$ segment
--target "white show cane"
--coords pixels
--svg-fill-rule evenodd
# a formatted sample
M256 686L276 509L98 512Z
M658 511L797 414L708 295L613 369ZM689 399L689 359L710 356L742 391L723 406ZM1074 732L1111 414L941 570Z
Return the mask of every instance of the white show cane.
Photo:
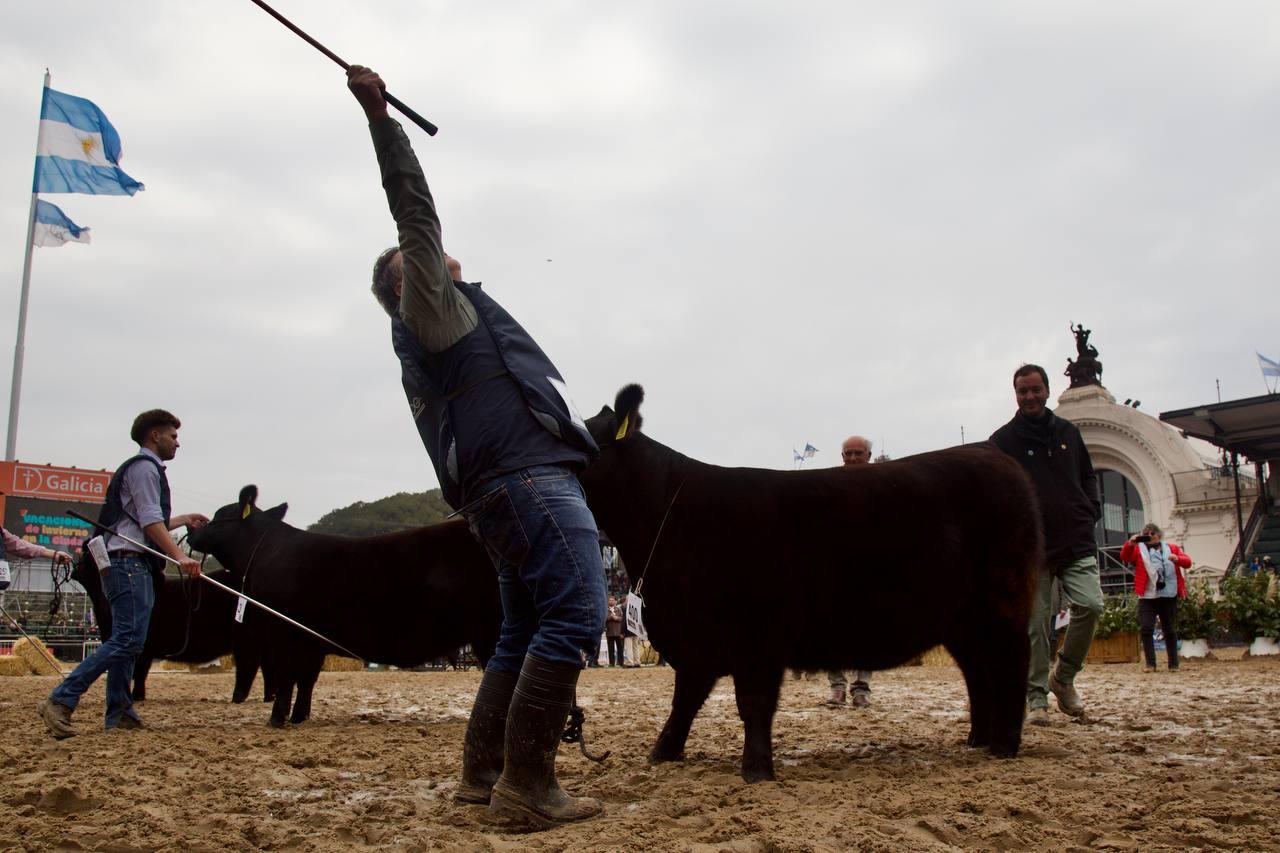
M305 632L335 647L354 659L363 660L361 656L310 628L264 604L200 572L199 578L239 598ZM179 562L159 551L117 532L68 508L66 514L92 525L97 528L122 539L131 544L180 568Z

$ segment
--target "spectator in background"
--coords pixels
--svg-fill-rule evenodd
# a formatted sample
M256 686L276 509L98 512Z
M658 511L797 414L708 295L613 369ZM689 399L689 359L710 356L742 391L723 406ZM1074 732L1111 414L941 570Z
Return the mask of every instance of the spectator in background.
M610 596L608 600L608 610L606 618L606 640L608 647L608 658L610 667L623 665L623 639L624 615L616 597Z
M1274 563L1272 558L1269 554L1263 557L1261 566L1262 570L1271 572L1273 575L1277 573L1277 567Z
M1256 575L1258 571L1262 569L1262 564L1258 556L1254 555L1246 566L1242 569L1242 575L1248 577Z
M1169 671L1176 672L1179 668L1176 626L1176 616L1179 600L1186 597L1186 583L1183 570L1191 566L1191 558L1176 545L1162 541L1162 532L1157 525L1150 523L1124 543L1119 557L1122 561L1135 566L1134 591L1138 599L1138 620L1145 659L1144 672L1148 673L1156 671L1154 639L1155 621L1159 618L1168 657Z
M623 624L625 655L625 659L622 665L627 668L637 668L641 666L641 658L639 638L626 627L625 618L625 605L624 607L624 620Z
M868 438L855 435L848 438L842 443L842 461L844 466L853 466L871 463L872 443ZM870 689L871 671L857 670L849 703L854 707L867 707L870 703ZM829 670L828 675L830 694L826 704L835 706L844 704L846 695L847 682L844 670Z

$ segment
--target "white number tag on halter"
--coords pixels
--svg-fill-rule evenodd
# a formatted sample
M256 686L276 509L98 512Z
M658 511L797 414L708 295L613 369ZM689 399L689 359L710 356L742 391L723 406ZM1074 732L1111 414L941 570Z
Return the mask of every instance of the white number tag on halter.
M101 573L108 570L110 565L110 559L105 547L104 538L100 535L92 538L87 542L87 547L91 556Z
M247 599L243 597L238 597L234 617L234 621L242 624L247 604Z
M0 589L5 589L10 585L11 579L10 567L8 562L4 560L0 560Z
M642 618L643 599L633 592L629 592L626 601L626 626L631 633L643 640L647 641L647 632L644 626Z

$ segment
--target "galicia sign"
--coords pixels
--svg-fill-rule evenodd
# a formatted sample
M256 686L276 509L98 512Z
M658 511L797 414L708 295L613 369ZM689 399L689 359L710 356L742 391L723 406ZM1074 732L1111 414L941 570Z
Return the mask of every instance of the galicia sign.
M112 472L19 463L14 462L12 466L12 476L0 478L0 486L8 495L101 504L105 499L106 492ZM2 488L7 480L8 488Z

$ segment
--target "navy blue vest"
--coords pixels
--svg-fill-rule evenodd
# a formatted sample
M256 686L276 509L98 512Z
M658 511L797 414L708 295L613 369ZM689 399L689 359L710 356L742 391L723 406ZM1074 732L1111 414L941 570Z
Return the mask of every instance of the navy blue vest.
M392 343L402 367L402 383L419 433L436 471L444 499L455 509L466 504L474 487L495 476L535 465L564 464L580 469L600 453L580 417L571 409L560 373L521 325L474 283L452 283L475 307L479 322L473 330L441 353L429 353L397 313L392 319Z
M171 517L171 494L165 468L150 456L140 453L125 461L114 473L107 489L104 505L98 517L98 523L112 530L125 514L121 494L124 474L129 467L139 461L146 460L156 467L160 476L160 508L167 528ZM153 574L162 576L166 561L149 554L143 556L151 566ZM146 543L144 534L144 543L154 547L152 543ZM103 536L109 542L110 536ZM132 519L136 524L138 519Z

